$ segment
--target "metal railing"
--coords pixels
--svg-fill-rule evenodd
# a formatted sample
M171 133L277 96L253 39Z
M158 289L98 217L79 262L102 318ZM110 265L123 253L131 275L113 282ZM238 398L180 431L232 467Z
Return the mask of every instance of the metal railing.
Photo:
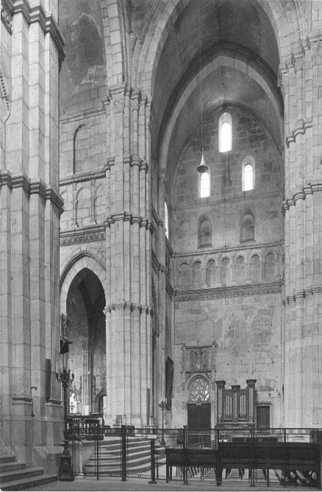
M247 449L262 443L272 447L280 448L283 443L291 445L293 443L319 444L322 449L322 429L302 428L280 428L258 429L253 425L235 426L219 425L215 428L205 429L190 429L185 426L181 428L162 428L150 426L139 428L132 426L112 426L106 425L101 417L85 416L70 416L67 420L67 436L71 444L72 451L75 447L74 444L78 442L88 443L93 451L92 456L93 462L95 457L95 473L97 481L103 476L104 472L101 468L102 445L107 447L109 442L119 442L119 475L122 481L126 481L130 473L129 468L129 450L128 445L131 438L141 438L145 441L149 441L150 457L150 482L155 483L159 475L159 468L158 463L160 459L160 442L164 440L164 448L191 450L192 455L199 450L204 450L205 453L217 450L228 443L237 448L244 445ZM187 480L187 470L179 467L177 476ZM202 471L207 468L201 466ZM250 477L254 480L254 474ZM191 471L193 475L193 467Z

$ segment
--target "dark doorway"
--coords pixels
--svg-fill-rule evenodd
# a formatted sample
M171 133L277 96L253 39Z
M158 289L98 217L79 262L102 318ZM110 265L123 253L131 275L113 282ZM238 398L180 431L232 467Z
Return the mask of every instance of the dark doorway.
M211 403L204 403L202 404L188 404L188 447L210 447L210 435L209 430L211 426Z

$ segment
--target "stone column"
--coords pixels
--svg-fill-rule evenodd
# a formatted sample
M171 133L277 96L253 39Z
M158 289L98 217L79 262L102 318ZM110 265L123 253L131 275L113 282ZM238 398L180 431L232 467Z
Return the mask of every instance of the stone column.
M285 199L284 203L285 225L285 272L284 381L284 403L285 425L299 427L322 426L322 378L321 355L322 336L321 331L322 301L322 231L321 227L322 193L321 137L322 131L322 107L321 100L322 54L320 36L312 36L306 43L302 52L291 55L282 66L282 80L285 104L285 135L286 139L285 158Z
M150 285L151 243L150 198L150 180L147 143L148 135L149 107L147 99L123 86L112 89L107 109L112 128L110 139L113 157L107 171L108 216L106 222L107 278L106 340L107 374L107 406L106 421L112 423L122 420L122 424L147 425L147 396L151 386L151 289Z
M0 373L0 387L4 389L6 405L0 411L6 440L17 457L29 463L33 458L32 449L48 444L49 437L47 414L46 368L50 366L46 359L53 360L57 349L56 343L59 330L59 217L62 205L58 192L58 71L62 53L62 41L55 22L57 18L57 1L53 0L44 10L39 1L34 1L31 9L27 3L23 10L18 2L7 2L4 8L8 10L8 17L2 15L0 32L2 47L1 64L6 58L6 68L11 79L11 88L8 94L8 113L5 117L1 135L2 155L0 173L0 252L1 256L0 319L1 347L0 360L5 362Z

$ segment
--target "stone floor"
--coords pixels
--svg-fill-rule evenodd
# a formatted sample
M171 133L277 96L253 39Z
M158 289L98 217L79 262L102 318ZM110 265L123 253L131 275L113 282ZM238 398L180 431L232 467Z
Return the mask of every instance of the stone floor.
M182 481L173 481L167 484L164 480L160 480L155 484L150 484L147 479L142 479L132 478L123 483L118 477L112 478L98 480L92 479L77 478L72 482L62 482L58 481L42 486L35 487L27 490L52 491L144 491L177 491L181 490L190 491L204 491L216 489L226 491L245 491L249 490L256 491L266 491L283 490L286 492L299 491L304 490L308 491L310 489L298 486L295 488L278 486L273 484L268 490L265 485L258 484L254 489L249 486L248 480L236 481L224 481L222 486L217 487L214 481L191 480L188 485L184 486Z

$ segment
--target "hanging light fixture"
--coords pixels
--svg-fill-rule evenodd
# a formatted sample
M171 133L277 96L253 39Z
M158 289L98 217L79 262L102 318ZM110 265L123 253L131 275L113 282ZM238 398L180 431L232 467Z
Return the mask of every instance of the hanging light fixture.
M202 174L208 171L208 167L205 161L203 150L203 148L202 147L201 155L201 159L200 163L197 168L197 171Z
M208 167L205 161L204 152L204 146L203 123L203 106L202 101L201 86L200 75L201 65L200 63L198 75L199 81L199 99L201 110L201 158L200 163L197 168L197 171L201 174L207 172L209 168ZM199 41L199 55L201 58L201 8L199 3L198 29Z

